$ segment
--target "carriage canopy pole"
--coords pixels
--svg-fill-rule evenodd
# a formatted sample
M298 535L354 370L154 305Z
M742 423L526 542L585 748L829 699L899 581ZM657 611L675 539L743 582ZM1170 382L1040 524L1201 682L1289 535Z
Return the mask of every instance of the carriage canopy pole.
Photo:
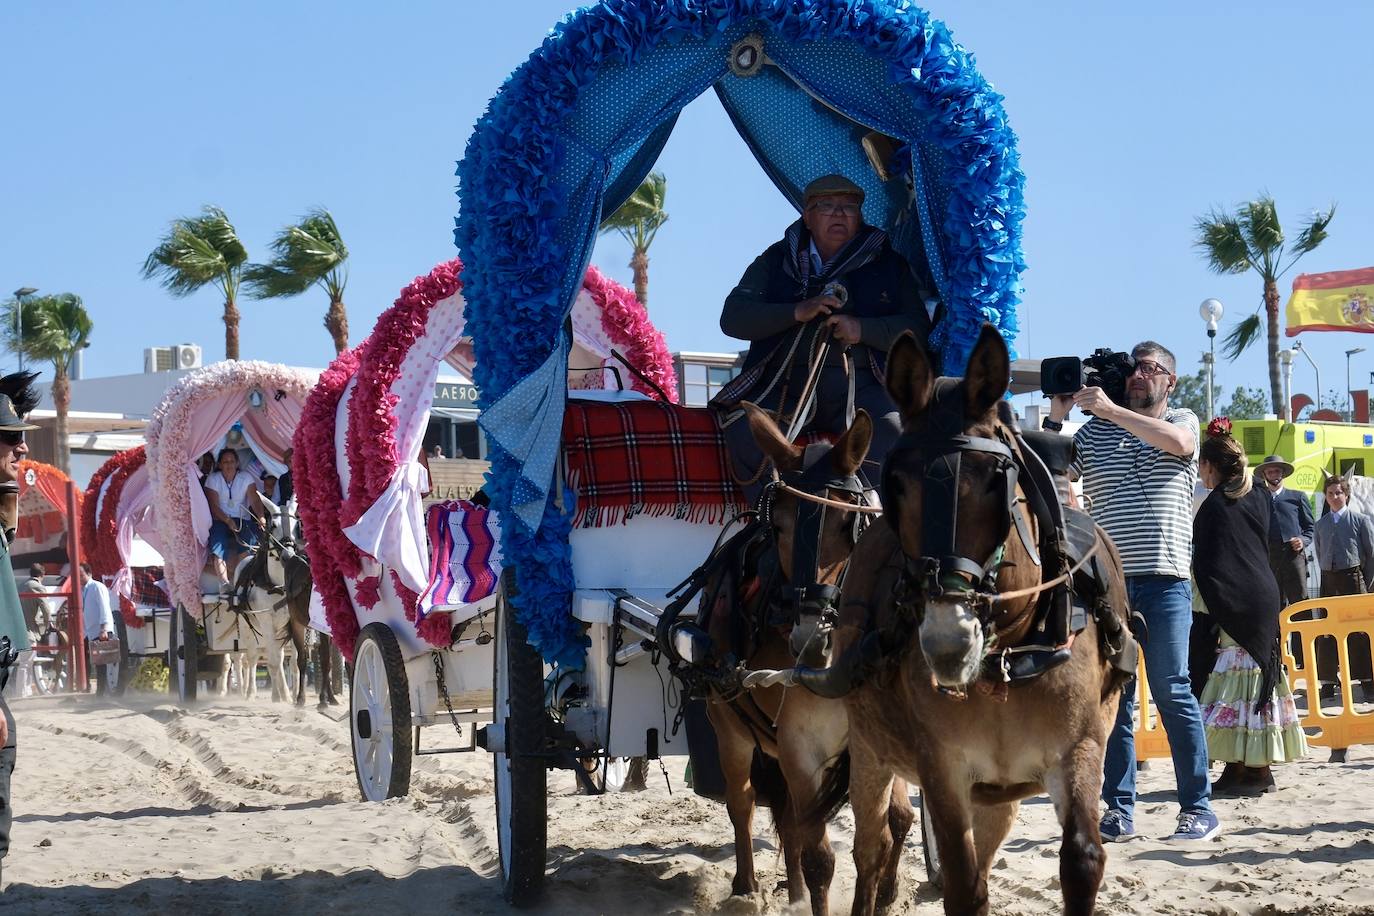
M79 542L75 484L68 479L67 485L67 535L70 591L67 595L69 630L69 649L71 656L72 685L76 692L85 693L89 688L86 666L86 655L84 645L84 626L81 599L80 573L81 553Z

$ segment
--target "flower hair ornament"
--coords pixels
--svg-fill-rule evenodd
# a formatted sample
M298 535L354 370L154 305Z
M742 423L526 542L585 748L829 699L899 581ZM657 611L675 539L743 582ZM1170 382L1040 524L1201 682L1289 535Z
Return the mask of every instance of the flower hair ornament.
M1212 419L1207 427L1206 433L1209 438L1228 437L1232 436L1232 423L1228 417L1223 416L1219 416Z

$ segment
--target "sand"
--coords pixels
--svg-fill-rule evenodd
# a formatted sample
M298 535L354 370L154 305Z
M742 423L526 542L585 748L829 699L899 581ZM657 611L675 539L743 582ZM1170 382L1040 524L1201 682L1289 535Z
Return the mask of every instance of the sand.
M210 701L185 710L150 696L119 703L69 697L18 701L20 752L14 784L15 827L0 909L9 914L258 913L508 913L498 882L489 759L482 753L418 758L410 796L380 804L359 802L345 723L269 701ZM1100 913L1315 914L1374 913L1374 749L1353 747L1346 765L1327 765L1325 749L1315 749L1311 760L1276 771L1282 791L1262 798L1216 802L1225 832L1212 841L1184 846L1161 841L1173 828L1172 772L1166 761L1141 774L1140 839L1110 847ZM762 893L750 899L729 898L734 855L724 806L694 797L682 782L683 759L666 760L672 795L655 765L648 792L580 798L564 772L551 776L548 894L536 914L781 914L789 911L775 842L766 817L757 818L755 848ZM1016 915L1058 912L1057 829L1047 800L1026 802L993 871L993 912ZM942 913L938 896L925 880L916 830L903 859L903 885L895 914ZM851 820L845 808L830 829L839 862L832 899L836 913L847 912L852 887ZM452 732L426 729L426 746L454 744Z

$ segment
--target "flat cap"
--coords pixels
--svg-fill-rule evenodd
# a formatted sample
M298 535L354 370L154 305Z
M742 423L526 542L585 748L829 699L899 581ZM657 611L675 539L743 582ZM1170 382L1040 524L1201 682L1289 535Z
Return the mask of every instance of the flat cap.
M839 195L856 196L862 204L865 197L865 191L858 185L840 174L829 174L817 178L808 184L804 190L803 206L809 205L812 199L820 196Z

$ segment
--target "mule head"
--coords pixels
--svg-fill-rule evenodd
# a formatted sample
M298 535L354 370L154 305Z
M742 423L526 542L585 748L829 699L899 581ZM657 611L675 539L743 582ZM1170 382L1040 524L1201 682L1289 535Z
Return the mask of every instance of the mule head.
M903 418L903 434L887 457L883 477L884 516L895 526L905 558L905 582L918 603L919 643L926 662L938 685L960 690L974 680L980 672L994 614L988 598L1001 567L1015 495L1014 439L998 409L1009 383L1010 364L1007 346L997 329L985 323L969 360L964 379L936 378L928 354L910 335L903 336L889 351L886 385Z
M864 484L858 474L872 439L873 425L868 414L860 410L851 426L833 444L819 443L802 448L788 441L769 415L753 405L744 406L756 443L775 465L778 477L765 487L757 508L761 519L770 526L770 539L787 586L783 602L791 622L789 645L793 656L807 664L819 664L828 644L826 634L839 599L842 577L867 518L857 507L868 504Z

